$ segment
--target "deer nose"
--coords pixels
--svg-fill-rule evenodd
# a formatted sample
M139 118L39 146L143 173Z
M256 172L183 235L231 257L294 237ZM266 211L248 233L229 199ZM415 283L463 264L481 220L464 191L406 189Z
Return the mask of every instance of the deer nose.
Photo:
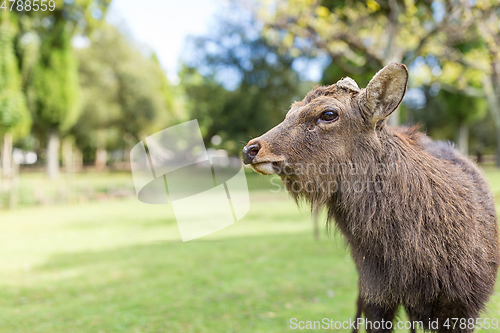
M260 149L260 145L259 143L255 143L249 146L245 146L242 151L242 155L243 161L245 164L251 164L258 153Z

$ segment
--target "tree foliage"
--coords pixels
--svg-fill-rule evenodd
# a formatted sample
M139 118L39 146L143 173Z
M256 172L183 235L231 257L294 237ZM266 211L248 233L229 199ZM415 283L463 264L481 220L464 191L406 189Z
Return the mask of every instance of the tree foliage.
M0 130L4 133L12 131L16 129L20 129L22 134L26 134L26 131L29 130L30 118L26 105L26 101L24 93L22 92L20 76L17 59L15 54L14 41L16 31L15 26L11 21L12 19L7 11L0 14Z
M412 123L417 123L422 125L424 130L434 138L455 141L457 128L463 124L471 125L480 120L485 116L487 109L487 103L484 98L468 96L458 92L441 89L437 91L427 85L421 88L424 91L426 103L424 108L416 108L412 109L410 115Z
M280 122L293 99L299 99L300 81L298 75L292 68L294 58L289 54L281 54L277 47L270 44L253 28L256 24L251 17L247 21L240 19L226 19L221 21L218 29L209 36L198 37L191 41L191 54L196 55L194 59L189 59L180 74L181 84L187 95L189 116L199 121L205 141L209 143L212 136L219 135L224 139L223 147L234 152L239 149L239 142L245 142L250 138L259 134Z
M307 44L310 49L327 53L336 67L340 67L341 71L351 76L364 76L375 71L392 62L404 63L408 65L418 56L429 52L439 46L434 42L437 36L450 33L449 24L460 18L461 12L455 5L456 1L397 0L381 1L370 0L364 1L322 0L290 0L278 1L275 9L271 10L267 0L261 0L260 16L266 23L266 35L269 40L285 49L290 49L299 55L302 51ZM399 122L398 115L396 114L388 119L393 126ZM453 31L453 35L460 34L466 28L462 27L457 31Z
M59 21L54 24L53 30L42 42L40 53L40 58L34 70L34 74L32 88L35 92L33 114L38 124L48 129L60 131L66 131L73 126L80 114L79 99L79 91L77 65L73 50L71 43L71 36L64 21Z
M145 55L115 27L105 24L94 32L90 40L90 46L76 51L79 62L79 70L80 84L82 91L82 116L71 132L76 136L78 145L83 149L91 150L98 147L123 148L127 137L137 141L154 132L165 128L176 122L177 118L172 109L172 99L170 85L154 54Z
M346 72L355 73L360 73L368 68L376 70L391 62L410 62L424 48L431 37L442 29L444 23L453 12L443 11L445 17L437 16L431 1L376 1L372 0L366 1L310 0L292 0L288 1L279 1L275 11L263 10L270 7L262 5L260 15L266 23L267 37L272 41L282 44L282 48L292 48L298 55L303 49L303 45L308 43L312 49L324 51L332 57ZM262 0L262 4L266 4L266 0ZM446 4L451 8L451 3Z

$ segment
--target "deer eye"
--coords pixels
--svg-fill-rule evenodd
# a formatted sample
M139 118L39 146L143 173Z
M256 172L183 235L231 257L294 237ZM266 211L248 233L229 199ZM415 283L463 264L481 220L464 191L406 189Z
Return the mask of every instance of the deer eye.
M329 110L324 112L320 115L319 120L325 122L332 122L338 120L338 118L339 116L337 112Z

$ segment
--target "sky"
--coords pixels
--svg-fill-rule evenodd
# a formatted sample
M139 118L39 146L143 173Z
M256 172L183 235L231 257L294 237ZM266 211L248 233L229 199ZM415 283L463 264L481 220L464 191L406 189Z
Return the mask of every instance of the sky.
M229 0L113 0L110 7L106 18L108 22L126 29L136 41L149 47L155 52L170 81L176 85L179 79L177 73L179 61L183 48L185 38L190 35L200 35L209 33L209 29L216 13L223 13ZM324 57L315 61L305 62L299 59L293 66L303 80L319 81L324 67L327 63Z
M146 44L155 51L170 80L175 82L178 78L176 74L179 57L181 53L185 37L191 34L196 35L207 33L210 21L217 10L222 10L225 0L143 0L139 1L133 0L113 0L107 16L109 22L116 25L125 25L136 41Z

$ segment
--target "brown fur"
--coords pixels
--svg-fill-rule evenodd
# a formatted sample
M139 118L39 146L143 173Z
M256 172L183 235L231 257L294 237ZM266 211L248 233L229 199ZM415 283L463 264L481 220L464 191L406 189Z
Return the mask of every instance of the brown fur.
M414 128L392 128L386 125L386 118L397 108L406 90L407 72L405 65L391 64L376 74L366 89L358 90L350 82L317 88L307 94L303 101L294 103L283 122L262 136L250 141L244 150L253 145L258 147L258 155L244 158L257 172L279 174L293 198L310 202L313 208L326 207L329 221L334 221L347 241L359 274L360 304L366 317L371 320L393 320L397 307L403 305L412 320L419 320L426 324L431 320L439 319L440 326L437 332L473 332L469 329L448 330L442 325L447 318L478 318L493 291L499 262L497 221L493 199L482 173L467 157L463 156L448 143L434 142ZM336 110L339 119L330 123L319 120L325 110Z

